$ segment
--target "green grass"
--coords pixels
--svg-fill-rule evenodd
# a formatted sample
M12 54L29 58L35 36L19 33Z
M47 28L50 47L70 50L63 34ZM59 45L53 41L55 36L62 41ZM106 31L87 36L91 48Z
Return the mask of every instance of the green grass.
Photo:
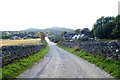
M27 58L22 59L19 61L15 63L11 64L8 65L2 68L2 79L11 78L15 78L16 77L23 72L32 66L34 63L39 61L43 59L46 54L48 53L49 48L47 45L47 47L39 51L38 53L31 55Z
M2 68L0 68L0 80L2 79Z
M110 76L114 76L112 77L120 79L120 61L114 60L110 58L105 58L100 56L96 56L92 54L91 54L84 50L76 51L75 48L69 48L62 46L58 46L78 56L81 57L86 60L90 62L95 64L97 66L104 70L110 74L112 75Z

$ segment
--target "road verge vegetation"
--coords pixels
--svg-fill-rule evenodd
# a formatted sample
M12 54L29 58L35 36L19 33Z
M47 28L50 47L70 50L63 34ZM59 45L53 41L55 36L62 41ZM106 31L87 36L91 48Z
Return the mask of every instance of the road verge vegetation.
M42 49L38 52L35 54L29 56L29 57L21 59L20 60L8 65L3 67L2 70L2 79L6 79L7 78L11 79L16 77L32 66L34 64L39 61L43 59L46 54L48 53L49 49L49 48L47 45L46 48Z
M112 77L120 79L120 61L114 60L110 58L105 58L100 56L96 56L87 52L88 51L82 50L78 50L75 48L70 48L63 46L61 46L57 45L62 48L63 48L63 49L68 51L86 60L94 64L98 67L104 70L110 74L112 75L110 76L114 76Z

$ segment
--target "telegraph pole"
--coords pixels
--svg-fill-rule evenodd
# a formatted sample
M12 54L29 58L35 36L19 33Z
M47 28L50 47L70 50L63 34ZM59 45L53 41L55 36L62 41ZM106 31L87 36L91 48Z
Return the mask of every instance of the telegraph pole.
M118 3L118 15L120 15L120 0Z

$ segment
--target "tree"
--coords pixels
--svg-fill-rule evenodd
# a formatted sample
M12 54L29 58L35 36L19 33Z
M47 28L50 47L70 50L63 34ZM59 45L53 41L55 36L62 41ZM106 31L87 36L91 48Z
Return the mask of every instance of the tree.
M89 28L83 28L85 29L81 30L81 33L87 36L87 34L88 36L90 31Z
M65 31L63 33L62 31L60 35L63 37L68 33Z
M37 38L40 38L40 32L36 32L36 34L35 34Z
M68 33L65 31L64 34L65 35Z
M112 34L114 38L120 38L120 15L118 15L114 20L114 22L116 25L114 29L113 30Z
M76 34L80 34L81 30L82 29L76 29L75 32Z
M45 39L45 34L42 32L40 32L40 36L42 43Z
M102 32L103 38L109 39L110 38L112 38L112 32L115 27L115 23L111 22L108 23L103 26L103 34Z
M43 42L45 39L45 34L42 32L37 32L36 35L37 38L41 38L41 42Z
M9 33L11 32L5 31L3 32L2 33L2 39L9 39L11 34Z
M106 17L102 16L104 17L99 18L94 25L92 31L93 29L94 36L100 39L112 38L112 35L111 35L113 28L114 30L115 25L113 21L114 19L114 17Z

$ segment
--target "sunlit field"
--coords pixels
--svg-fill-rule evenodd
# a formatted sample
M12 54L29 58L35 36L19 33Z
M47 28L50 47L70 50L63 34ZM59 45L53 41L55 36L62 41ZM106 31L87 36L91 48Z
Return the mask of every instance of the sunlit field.
M39 38L37 39L27 39L15 40L0 40L0 46L5 46L18 45L27 45L30 44L28 45L36 44L40 44L41 43L41 39Z

